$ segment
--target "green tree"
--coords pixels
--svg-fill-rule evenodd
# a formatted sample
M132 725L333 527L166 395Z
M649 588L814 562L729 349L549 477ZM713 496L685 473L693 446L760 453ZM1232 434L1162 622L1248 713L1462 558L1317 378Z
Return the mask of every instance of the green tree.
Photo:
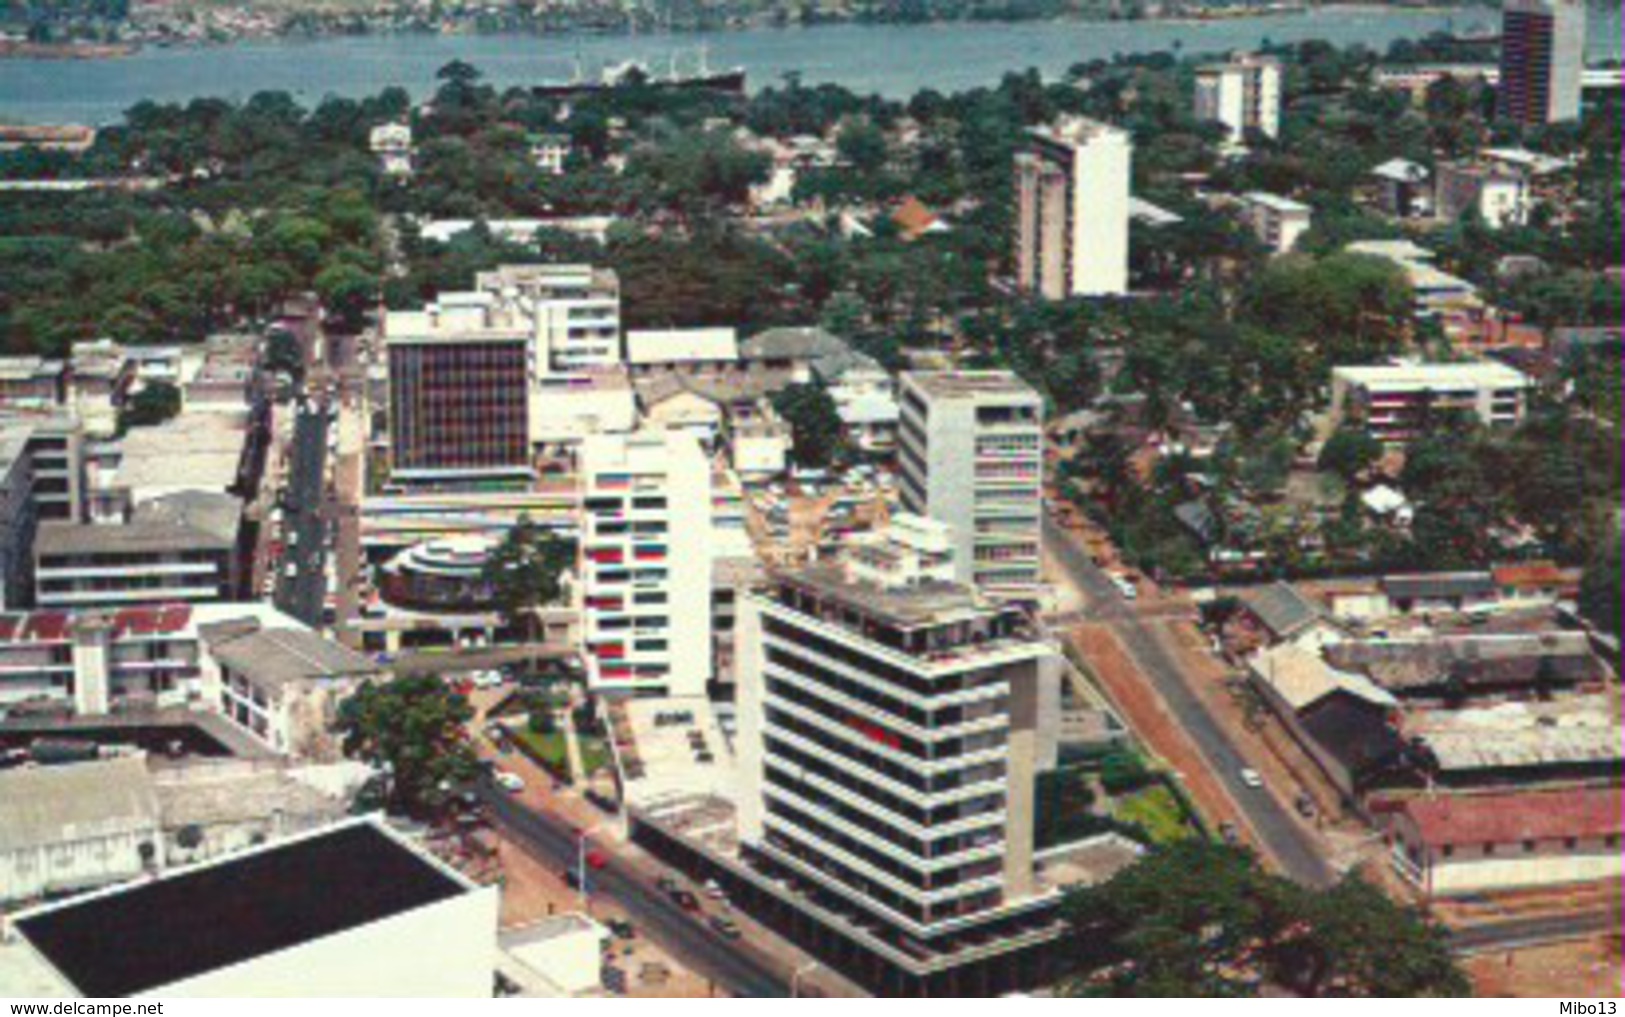
M467 740L465 726L473 719L473 707L435 675L412 675L386 683L369 682L357 690L339 709L338 724L346 754L384 769L388 780L388 801L393 808L412 816L430 816L442 807L457 784L473 779L477 772L476 759Z
M482 579L489 587L493 603L502 614L508 627L521 635L527 645L534 645L538 627L540 609L559 602L564 595L564 577L575 565L576 551L573 543L537 526L528 514L524 514L488 556L483 569Z
M1339 428L1323 445L1317 463L1321 470L1333 473L1348 482L1352 483L1380 460L1383 453L1383 444L1360 426L1347 426Z
M1622 582L1621 543L1616 538L1597 558L1587 565L1583 575L1579 597L1579 606L1582 614L1601 629L1617 637L1621 636L1622 622L1622 596L1625 592L1625 586Z
M1073 968L1064 988L1069 995L1208 996L1252 996L1268 983L1308 996L1465 996L1470 986L1452 958L1445 931L1415 907L1398 904L1355 875L1325 890L1310 889L1261 870L1250 851L1193 838L1158 847L1103 884L1070 893L1064 910L1071 929L1068 956Z
M350 334L359 332L364 326L368 312L376 305L379 294L379 279L374 273L350 261L340 260L329 265L319 273L314 281L315 287L328 314L327 321L337 330Z
M160 424L177 416L182 409L182 394L176 386L168 382L154 381L147 383L120 408L118 419L118 430L121 435L134 427L145 427Z
M774 408L790 427L793 440L793 455L797 464L805 468L826 468L844 458L846 453L844 432L837 408L825 384L816 380L810 383L791 385L773 397Z

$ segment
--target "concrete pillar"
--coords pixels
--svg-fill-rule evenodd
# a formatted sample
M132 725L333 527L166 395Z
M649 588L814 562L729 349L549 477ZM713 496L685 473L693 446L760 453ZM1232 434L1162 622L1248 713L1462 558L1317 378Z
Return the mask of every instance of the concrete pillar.
M1042 660L1013 666L1011 676L1010 715L1006 813L1006 848L1004 856L1004 885L1007 899L1017 900L1032 896L1036 891L1034 873L1034 797L1039 745L1038 717L1040 700L1040 676L1049 662Z
M99 715L111 712L111 664L110 657L111 623L105 616L92 613L75 617L71 622L71 640L74 675L74 710L77 715Z

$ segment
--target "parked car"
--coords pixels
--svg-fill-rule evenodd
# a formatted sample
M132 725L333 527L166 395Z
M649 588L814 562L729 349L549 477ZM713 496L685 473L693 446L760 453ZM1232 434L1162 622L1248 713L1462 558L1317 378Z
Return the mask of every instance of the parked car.
M1239 771L1239 776L1241 781L1246 787L1254 789L1262 789L1264 786L1264 781L1262 777L1256 770L1249 768L1244 768Z
M726 939L733 940L741 938L742 930L734 920L723 916L716 916L711 919L709 923L713 930Z
M609 863L608 857L603 851L596 849L590 849L585 856L585 862L590 869L599 870L606 868Z
M524 791L525 785L522 779L516 774L509 771L498 770L493 773L493 782L503 790L511 794L517 794Z
M672 899L682 910L692 913L700 912L700 903L693 893L680 889L671 894Z
M726 897L726 892L720 884L715 880L707 880L703 887L705 895L711 899L720 900Z

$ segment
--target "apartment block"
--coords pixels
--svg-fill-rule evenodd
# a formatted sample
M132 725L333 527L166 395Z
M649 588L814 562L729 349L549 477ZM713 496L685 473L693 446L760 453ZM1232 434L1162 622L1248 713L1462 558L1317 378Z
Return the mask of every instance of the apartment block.
M1092 120L1070 116L1051 126L1029 130L1026 149L1015 160L1017 217L1015 262L1017 289L1052 301L1078 296L1120 295L1127 291L1130 168L1132 144L1127 132Z
M1041 396L1012 373L999 371L904 372L900 385L901 419L899 445L900 493L904 510L934 519L950 526L957 580L999 595L1030 596L1040 583L1040 538L1043 465Z
M711 467L697 439L683 432L640 432L629 435L593 435L583 440L580 458L582 505L580 577L583 591L583 638L589 686L594 692L631 695L703 696L710 677L712 653L711 621L713 518Z
M621 310L619 280L613 271L586 265L509 265L477 276L476 290L496 296L501 302L515 304L519 313L533 322L538 370L542 374L619 366L624 360L620 315Z
M1525 125L1538 125L1579 120L1584 67L1587 9L1585 0L1506 0L1503 10L1502 52L1498 93L1498 115Z
M1207 65L1198 69L1196 76L1194 114L1199 121L1220 123L1225 127L1233 144L1243 143L1249 131L1255 131L1271 138L1279 135L1282 91L1282 70L1279 62L1271 57L1246 55L1222 64Z
M898 968L942 973L959 964L986 959L1050 937L1059 893L1035 871L1034 786L1048 750L1040 719L1057 711L1059 661L1019 609L990 602L972 587L953 581L953 550L946 526L900 514L889 531L852 544L842 561L816 563L777 574L766 590L742 597L738 671L740 789L737 816L739 846L754 868L783 889L789 906L808 909L803 920L865 930L859 940Z
M1243 213L1249 227L1262 244L1275 253L1286 253L1294 249L1299 239L1311 227L1312 209L1306 204L1277 195L1263 192L1252 192L1242 196Z
M1374 436L1390 444L1402 444L1420 435L1433 414L1453 412L1474 413L1487 427L1513 426L1523 419L1532 382L1527 376L1510 367L1494 362L1474 362L1342 367L1332 369L1332 416L1334 421L1357 420Z

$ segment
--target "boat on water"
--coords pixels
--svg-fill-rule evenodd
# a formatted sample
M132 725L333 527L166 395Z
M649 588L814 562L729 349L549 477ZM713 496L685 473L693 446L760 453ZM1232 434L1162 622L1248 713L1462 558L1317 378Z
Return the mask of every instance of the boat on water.
M620 88L644 87L662 90L707 92L744 96L747 85L747 71L742 67L719 71L711 71L706 54L702 49L698 67L692 71L680 71L674 56L666 72L657 72L641 61L629 60L603 68L596 78L584 76L578 60L576 75L568 82L544 83L533 87L534 94L546 98L567 98Z

